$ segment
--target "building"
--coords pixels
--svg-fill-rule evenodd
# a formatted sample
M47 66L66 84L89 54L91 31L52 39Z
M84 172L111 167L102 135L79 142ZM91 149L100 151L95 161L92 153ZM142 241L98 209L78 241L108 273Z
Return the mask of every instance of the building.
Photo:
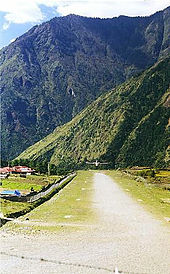
M12 172L12 167L2 167L4 168L0 168L0 174L7 174Z
M30 175L35 173L35 170L30 168L26 166L14 166L12 169L12 173L15 174L21 174Z
M16 166L12 167L8 167L0 168L0 174L1 178L6 175L10 174L10 173L14 174L18 174L22 175L20 174L26 175L30 175L35 173L35 170L30 168L26 166Z

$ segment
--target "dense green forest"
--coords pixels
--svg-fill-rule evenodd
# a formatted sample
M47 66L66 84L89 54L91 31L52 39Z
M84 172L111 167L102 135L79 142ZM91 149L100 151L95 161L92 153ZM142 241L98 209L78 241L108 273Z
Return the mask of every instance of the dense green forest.
M63 126L58 127L49 135L29 148L19 155L17 159L27 159L37 161L42 161L46 160L57 166L66 166L71 164L76 167L85 165L86 161L93 160L107 161L111 167L127 167L136 165L145 166L166 167L170 164L169 151L169 136L170 98L169 87L170 71L169 56L136 77L134 77L100 97L85 109L72 120Z
M2 158L7 159L13 159L29 146L51 133L56 127L62 125L70 120L98 97L128 79L133 75L146 69L162 58L167 56L169 49L170 8L147 17L134 17L120 16L116 18L108 19L90 18L73 15L55 18L50 21L34 27L8 46L0 50L0 69L1 113L2 130L1 134L2 146ZM143 94L143 98L139 95L139 102L143 105L140 109L138 117L131 117L133 121L129 121L128 116L137 111L136 98L131 95L128 109L126 100L129 92L128 85L133 86L132 82L126 82L124 88L127 92L117 89L112 92L112 104L105 110L108 114L108 120L106 116L97 131L91 130L99 123L98 119L88 124L84 117L78 127L84 126L85 136L89 125L87 140L84 141L84 145L81 144L80 149L87 150L84 157L89 157L88 141L93 150L91 157L97 157L102 154L121 162L121 157L117 158L121 148L121 155L125 155L127 148L132 149L129 140L126 149L122 147L127 137L139 121L147 112L147 103L153 106L157 99L157 95L153 101L147 97L145 89L140 89ZM96 144L100 138L107 139L109 146L106 151L107 144L100 147L99 152L93 147L92 143ZM108 138L100 132L110 127L111 133ZM113 119L109 114L116 108L116 104L122 108L116 111ZM69 137L71 141L78 130L72 128L72 133ZM75 151L75 158L82 157L78 147ZM116 127L120 129L120 137L118 137ZM126 133L121 132L126 127ZM83 132L78 138L78 143ZM114 140L112 145L110 138ZM137 130L133 133L138 135ZM107 96L102 99L107 100ZM126 106L126 111L122 109Z

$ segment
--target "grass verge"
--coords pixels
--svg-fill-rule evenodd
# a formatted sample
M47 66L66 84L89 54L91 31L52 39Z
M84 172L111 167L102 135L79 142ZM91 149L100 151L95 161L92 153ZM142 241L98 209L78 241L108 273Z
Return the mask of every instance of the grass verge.
M143 182L139 182L133 179L133 177L126 175L119 171L104 171L105 174L111 176L120 186L122 188L134 198L150 212L156 216L158 218L167 222L170 217L170 205L168 201L169 201L170 197L169 191L161 188L151 183L147 183L147 181Z
M52 190L49 194L44 197L41 198L37 201L32 203L24 202L26 203L10 201L5 199L0 199L1 205L1 211L5 217L12 218L18 217L27 213L36 207L49 199L57 192L67 184L74 176L73 176L64 181L63 183L60 187L55 190Z
M78 171L77 175L70 184L69 184L58 193L51 199L45 203L36 208L25 216L20 218L21 223L17 224L9 223L4 226L10 228L13 230L17 230L27 232L32 232L40 230L43 231L43 230L53 232L57 231L61 229L76 229L82 225L91 223L95 221L95 217L92 209L91 204L93 192L92 179L93 181L93 173L86 171ZM25 224L26 217L30 220Z

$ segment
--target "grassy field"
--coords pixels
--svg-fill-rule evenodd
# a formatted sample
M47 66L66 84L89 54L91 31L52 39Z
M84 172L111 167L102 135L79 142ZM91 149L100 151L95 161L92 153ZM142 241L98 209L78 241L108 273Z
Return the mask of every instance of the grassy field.
M90 213L90 200L92 193L92 186L91 182L92 182L93 173L86 171L79 171L78 174L71 183L68 185L50 201L42 205L30 214L31 219L38 219L43 221L52 222L81 222L87 220L91 214Z
M74 229L80 226L81 228L81 224L95 222L95 217L91 205L93 190L92 179L93 181L93 172L83 171L79 171L77 176L73 180L73 181L57 194L50 200L35 209L26 215L29 219L29 221L27 224L21 222L25 220L25 216L20 217L21 223L17 224L8 223L8 227L12 229L16 229L29 231L29 226L31 231L45 230L50 231L57 231L64 228L69 229Z
M104 171L104 173L110 176L130 195L135 199L142 205L150 212L154 214L157 217L166 221L170 218L170 196L169 191L164 189L160 186L157 184L151 183L151 179L150 178L148 183L146 179L142 181L144 182L135 180L132 176L127 175L123 174L119 171ZM163 174L165 179L165 173L160 173Z
M11 175L7 178L9 179L2 179L2 184L1 189L9 190L13 190L17 189L21 191L21 193L27 191L25 192L29 192L32 186L34 189L34 190L38 191L42 189L42 187L54 182L54 180L59 179L59 176L55 176L39 175L29 175L25 178L23 178L18 175Z
M160 185L158 186L163 188L165 185L165 187L169 185L170 187L170 171L166 170L148 169L142 169L142 168L137 170L133 169L130 169L126 170L126 172L134 176L141 176L147 179L148 183L149 181L156 184L158 184Z
M161 171L157 171L156 176L159 177L167 178L169 183L170 183L170 171L166 170L167 171L163 170L159 170Z
M9 179L3 179L2 182L1 191L4 190L16 190L14 189L20 190L21 193L26 193L30 192L31 187L32 187L37 191L41 190L43 186L45 186L52 183L60 178L59 176L55 176L37 175L30 175L26 177L28 178L22 178L17 175L12 175L7 178ZM1 207L0 208L3 215L6 216L9 214L21 211L26 211L30 209L31 208L31 204L27 203L16 202L12 202L8 200L2 199L0 199L0 203Z
M1 203L0 211L2 215L2 216L7 217L9 216L7 215L14 213L22 211L28 212L31 208L31 204L27 203L17 202L13 202L8 200L2 199L0 199L0 205Z

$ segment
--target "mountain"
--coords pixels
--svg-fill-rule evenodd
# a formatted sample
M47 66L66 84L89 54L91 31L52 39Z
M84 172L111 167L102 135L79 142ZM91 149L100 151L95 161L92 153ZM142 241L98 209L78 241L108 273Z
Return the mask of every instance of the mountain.
M116 167L124 167L137 165L142 166L152 166L164 167L169 165L170 159L168 154L170 149L169 144L170 108L170 94L169 90L170 68L170 59L167 57L136 77L134 77L100 97L64 126L58 127L49 135L26 150L18 156L18 159L41 160L45 159L58 166L64 166L71 162L78 165L88 160L96 160L107 161Z
M1 99L2 145L2 158L14 158L26 148L32 144L46 136L53 131L56 126L61 125L69 121L86 106L102 94L121 83L133 75L147 68L152 65L159 59L166 56L169 52L170 14L170 7L162 11L157 13L149 17L140 17L132 18L125 16L110 19L88 18L79 16L71 15L64 17L55 18L50 21L34 27L7 47L3 48L0 52L0 81Z

